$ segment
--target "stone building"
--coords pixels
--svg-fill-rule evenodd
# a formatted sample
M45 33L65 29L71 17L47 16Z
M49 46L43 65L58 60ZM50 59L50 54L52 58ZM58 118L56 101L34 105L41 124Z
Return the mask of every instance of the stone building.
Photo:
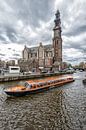
M6 69L8 69L10 65L11 66L15 66L15 60L10 60L6 62Z
M34 69L36 69L36 70L40 68L50 69L52 68L61 69L62 59L62 44L61 31L61 27L60 14L58 9L55 15L56 17L54 21L55 23L53 30L54 34L53 37L52 44L46 45L44 46L41 42L38 47L35 47L29 48L25 46L23 51L22 52L22 59L19 60L18 63L22 69L23 70L27 69L26 70L26 71Z
M7 67L6 66L6 62L1 60L0 58L0 69Z

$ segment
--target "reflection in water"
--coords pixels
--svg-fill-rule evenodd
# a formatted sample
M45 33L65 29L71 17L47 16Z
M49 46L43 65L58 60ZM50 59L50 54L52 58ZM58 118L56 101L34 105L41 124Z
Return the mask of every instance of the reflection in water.
M6 87L9 84L2 84L0 88L0 130L45 130L85 130L86 126L86 116L85 118L86 112L86 89L83 85L82 82L81 77L83 77L83 73L78 73L74 76L77 78L75 82L69 84L62 87L57 88L46 92L41 93L23 97L18 97L20 98L14 97L8 97L3 93L2 88ZM17 83L13 83L11 84L15 84ZM78 75L78 79L77 77Z

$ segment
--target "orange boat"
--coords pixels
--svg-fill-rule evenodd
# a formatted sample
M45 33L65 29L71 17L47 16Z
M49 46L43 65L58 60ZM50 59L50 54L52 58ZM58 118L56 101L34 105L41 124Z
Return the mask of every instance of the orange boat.
M21 86L21 85L13 87L8 88L3 91L8 95L13 96L22 96L36 93L48 90L56 87L61 86L68 83L72 82L75 80L71 77L60 78L50 77L49 77L49 78L37 80L33 80L27 81L24 83L25 84Z

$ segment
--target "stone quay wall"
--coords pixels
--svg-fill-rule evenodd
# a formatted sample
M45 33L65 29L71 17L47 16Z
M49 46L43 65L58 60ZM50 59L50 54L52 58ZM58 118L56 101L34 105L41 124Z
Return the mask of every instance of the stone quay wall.
M6 76L0 77L0 82L5 82L16 81L21 80L25 80L29 79L27 80L31 79L42 78L52 76L58 76L66 74L72 74L70 73L66 73L68 72L64 73L58 73L54 74L56 73L44 74L39 74L35 75L37 74L33 75L28 74L30 75L18 75L10 76Z

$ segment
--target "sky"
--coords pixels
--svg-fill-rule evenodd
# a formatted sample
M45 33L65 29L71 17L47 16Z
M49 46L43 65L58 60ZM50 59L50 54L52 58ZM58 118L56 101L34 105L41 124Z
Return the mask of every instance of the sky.
M21 53L25 45L28 47L38 46L41 41L44 45L48 44L52 44L53 32L54 23L55 15L55 14L58 8L60 12L61 22L62 32L62 36L63 44L62 42L63 48L63 61L65 61L71 63L76 64L83 61L86 61L86 11L86 0L0 0L0 59L5 60L9 60L16 59L14 60L21 58L22 54L23 53Z

